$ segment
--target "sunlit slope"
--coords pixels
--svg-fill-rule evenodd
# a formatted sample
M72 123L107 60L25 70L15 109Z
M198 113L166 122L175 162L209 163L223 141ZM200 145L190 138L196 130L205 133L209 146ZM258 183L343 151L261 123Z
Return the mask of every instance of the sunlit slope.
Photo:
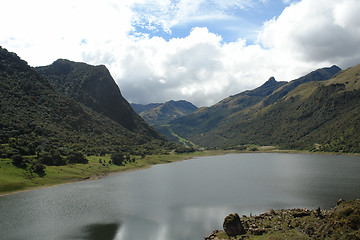
M217 129L213 129L199 137L195 139L205 145L216 146L214 145L229 146L252 143L260 145L279 145L287 148L308 149L321 149L331 151L360 152L360 129L359 125L360 121L360 64L338 74L332 79L321 82L311 82L300 85L296 88L274 103L252 112L245 117L233 116L233 120L228 124Z

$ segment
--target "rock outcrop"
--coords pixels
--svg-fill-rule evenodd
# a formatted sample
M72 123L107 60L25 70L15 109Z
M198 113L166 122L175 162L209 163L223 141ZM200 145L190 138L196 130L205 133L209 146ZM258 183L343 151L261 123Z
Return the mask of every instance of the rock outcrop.
M236 212L235 214L231 214L226 217L224 221L223 226L224 230L228 236L235 236L240 235L246 233L246 232L238 214Z
M248 216L244 215L240 218L238 214L231 214L225 218L224 225L224 230L217 230L204 239L224 240L229 239L235 240L250 239L257 239L256 236L263 235L263 239L276 239L280 240L291 239L341 239L345 240L350 239L360 239L360 199L353 201L349 201L339 200L336 207L329 210L323 210L319 208L312 210L302 208L296 209L270 210L257 216Z

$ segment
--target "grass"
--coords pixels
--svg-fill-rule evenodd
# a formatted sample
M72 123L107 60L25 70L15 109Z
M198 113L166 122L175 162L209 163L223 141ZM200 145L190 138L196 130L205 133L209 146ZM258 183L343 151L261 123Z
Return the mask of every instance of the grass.
M327 210L289 209L285 209L274 211L269 211L258 216L252 216L248 217L244 216L240 218L242 224L246 232L245 234L234 237L228 237L226 233L222 230L213 231L215 232L205 239L229 240L227 239L236 240L244 239L259 240L282 240L295 239L299 240L322 239L333 239L335 240L360 239L360 200L344 201L337 204L334 208Z

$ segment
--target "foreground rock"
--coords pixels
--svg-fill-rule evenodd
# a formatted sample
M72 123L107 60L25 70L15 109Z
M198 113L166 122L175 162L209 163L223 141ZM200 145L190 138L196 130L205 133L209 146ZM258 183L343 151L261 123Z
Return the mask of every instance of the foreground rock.
M246 232L243 226L239 216L236 212L235 214L231 214L225 218L223 225L224 230L228 236L235 236L243 234L247 233Z
M227 239L237 240L242 239L274 239L278 240L285 239L337 239L360 239L360 200L350 201L342 201L338 202L335 208L328 210L322 210L319 208L315 210L303 209L291 209L274 211L272 209L258 216L244 216L240 218L237 214L230 214L224 221L224 230L217 230L204 239L226 240Z

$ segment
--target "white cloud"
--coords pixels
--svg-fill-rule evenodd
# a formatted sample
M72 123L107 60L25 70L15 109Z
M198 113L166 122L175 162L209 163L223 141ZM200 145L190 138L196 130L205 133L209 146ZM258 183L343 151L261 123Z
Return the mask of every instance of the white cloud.
M258 86L272 76L279 80L291 80L317 68L336 64L344 68L360 63L360 21L358 15L360 4L359 0L318 0L286 1L292 4L286 8L280 16L266 22L258 35L258 43L250 45L243 39L227 43L223 41L222 37L209 31L207 27L196 27L185 37L166 40L161 37L150 37L144 33L134 32L136 24L151 28L170 31L175 26L179 27L186 22L213 19L238 18L232 14L234 9L251 8L262 2L269 6L268 1L260 0L234 1L230 0L180 0L176 1L164 0L134 0L130 1L100 0L55 1L37 0L32 1L12 0L3 5L0 17L0 45L15 52L32 65L46 65L59 58L65 58L76 61L84 61L91 64L103 64L107 65L125 97L130 101L140 103L161 102L170 100L186 99L199 106L213 104L226 97Z
M356 0L319 0L315 1L307 0L303 0L286 8L280 16L265 23L263 31L259 34L259 40L265 47L285 52L289 55L304 61L310 61L316 63L334 63L338 64L342 67L347 67L360 63L360 57L360 21L358 15L360 8L360 2Z

